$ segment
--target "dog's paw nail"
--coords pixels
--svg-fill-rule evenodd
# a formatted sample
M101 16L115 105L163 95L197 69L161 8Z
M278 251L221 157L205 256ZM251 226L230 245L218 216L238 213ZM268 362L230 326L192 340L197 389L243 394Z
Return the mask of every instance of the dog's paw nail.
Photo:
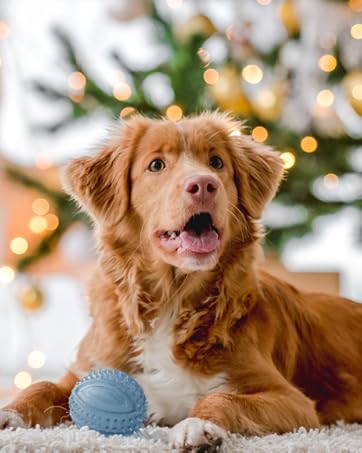
M215 447L221 445L222 441L227 437L227 432L222 428L211 422L194 417L190 417L177 424L170 432L170 443L172 448L181 449L193 449L199 447L197 451L208 451L210 447Z
M21 427L25 427L26 425L23 420L16 412L4 410L0 410L0 429L15 428Z

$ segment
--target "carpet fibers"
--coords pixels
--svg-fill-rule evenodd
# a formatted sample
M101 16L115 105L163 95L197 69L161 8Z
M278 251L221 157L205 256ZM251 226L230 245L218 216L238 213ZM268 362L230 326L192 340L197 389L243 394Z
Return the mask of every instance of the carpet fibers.
M79 429L72 425L68 426L63 425L50 429L25 429L7 430L0 432L0 451L12 453L41 452L144 452L157 453L175 451L168 448L168 428L148 427L137 434L129 437L117 436L106 437L86 428ZM281 452L296 453L362 453L362 425L356 424L345 425L341 423L329 428L314 430L308 432L302 428L295 432L282 435L270 435L262 437L245 437L238 435L232 435L227 439L219 450L220 453L238 452L263 453L277 453Z

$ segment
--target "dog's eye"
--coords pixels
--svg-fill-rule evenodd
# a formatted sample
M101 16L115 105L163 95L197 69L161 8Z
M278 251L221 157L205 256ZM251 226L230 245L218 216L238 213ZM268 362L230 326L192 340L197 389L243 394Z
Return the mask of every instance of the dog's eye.
M215 155L210 158L209 163L210 166L216 169L219 169L223 168L223 164L224 166L222 159L218 156Z
M165 164L163 160L159 159L155 159L149 164L148 169L149 171L154 172L158 172L164 169L165 168Z

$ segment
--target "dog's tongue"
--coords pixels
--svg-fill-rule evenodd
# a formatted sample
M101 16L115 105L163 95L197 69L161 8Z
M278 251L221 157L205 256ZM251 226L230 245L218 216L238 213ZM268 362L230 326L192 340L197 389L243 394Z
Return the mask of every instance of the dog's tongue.
M214 230L204 230L199 236L194 230L183 230L180 235L181 245L179 249L178 248L178 253L188 252L199 253L210 253L214 251L218 245L219 239L217 232Z

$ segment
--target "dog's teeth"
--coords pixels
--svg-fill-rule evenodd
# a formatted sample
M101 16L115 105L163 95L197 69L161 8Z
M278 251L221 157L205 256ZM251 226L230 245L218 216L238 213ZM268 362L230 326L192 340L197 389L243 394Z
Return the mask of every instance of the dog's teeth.
M170 235L170 239L175 239L177 235L175 231L173 231Z

